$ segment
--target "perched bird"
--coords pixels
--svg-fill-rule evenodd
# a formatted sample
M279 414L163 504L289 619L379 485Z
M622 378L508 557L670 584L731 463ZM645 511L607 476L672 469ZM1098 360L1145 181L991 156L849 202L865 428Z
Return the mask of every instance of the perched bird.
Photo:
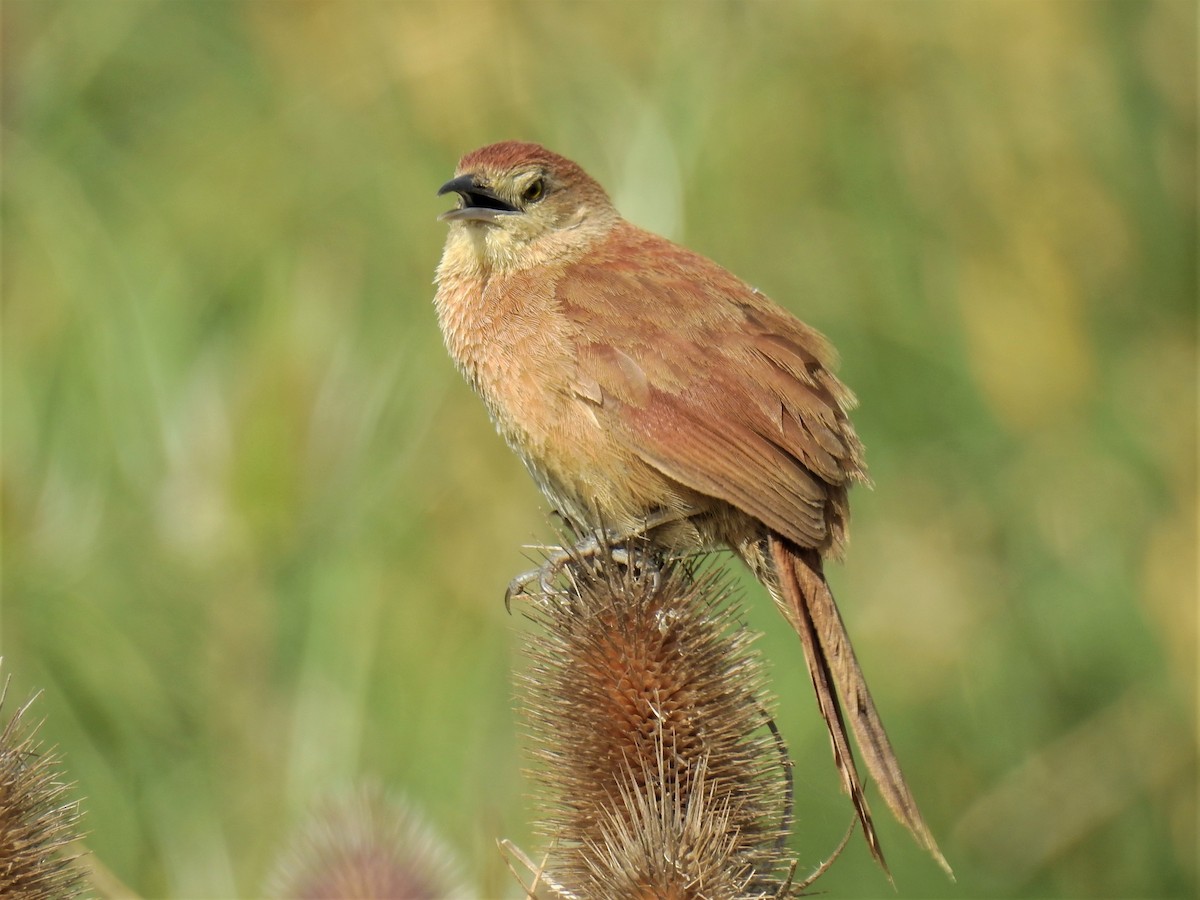
M887 870L848 739L844 712L868 768L890 809L945 870L951 871L915 804L873 701L823 572L823 558L840 556L846 541L849 486L866 478L863 448L847 416L855 398L831 371L834 352L823 337L715 262L624 221L601 186L576 164L533 143L502 142L468 153L439 194L456 193L458 206L440 216L450 227L437 275L436 310L449 352L551 504L582 535L601 529L618 539L642 535L657 549L674 554L729 548L748 564L798 633L837 765L874 857Z

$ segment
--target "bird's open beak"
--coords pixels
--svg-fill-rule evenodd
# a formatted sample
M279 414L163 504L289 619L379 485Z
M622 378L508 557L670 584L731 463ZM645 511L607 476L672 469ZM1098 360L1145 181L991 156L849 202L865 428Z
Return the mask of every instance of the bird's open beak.
M470 221L492 223L501 216L515 214L519 212L515 207L495 194L492 190L479 183L473 174L465 174L448 181L438 191L439 196L448 193L458 193L461 205L440 215L438 221Z

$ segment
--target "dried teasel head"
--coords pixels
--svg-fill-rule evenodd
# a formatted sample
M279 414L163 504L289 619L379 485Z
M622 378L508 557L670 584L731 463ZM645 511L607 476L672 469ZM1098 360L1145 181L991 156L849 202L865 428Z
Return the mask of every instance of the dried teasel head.
M790 863L785 844L791 816L790 762L768 714L764 672L725 577L717 569L697 567L693 562L651 560L634 546L575 559L566 566L567 589L532 594L529 616L536 624L526 643L531 665L522 678L525 717L538 767L533 774L540 815L536 828L550 843L528 891L539 896L594 898L719 898L780 896L790 892Z
M53 750L44 748L36 738L37 724L27 729L23 720L37 694L15 711L0 734L0 897L22 900L67 900L81 895L85 888L85 877L78 864L79 853L72 854L69 849L79 838L80 810L78 802L68 800L72 785L62 779L60 756ZM8 678L0 687L0 713L7 694Z
M409 900L437 900L471 896L458 874L452 854L413 808L403 801L389 796L379 787L368 783L345 795L331 796L317 806L304 826L278 861L266 885L265 895L293 900L366 900L370 898L405 898Z

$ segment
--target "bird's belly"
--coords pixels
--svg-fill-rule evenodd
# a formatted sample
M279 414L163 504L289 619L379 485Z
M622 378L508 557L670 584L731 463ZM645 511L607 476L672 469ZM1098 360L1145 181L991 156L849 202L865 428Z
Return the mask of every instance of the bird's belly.
M557 418L552 432L522 435L515 440L506 435L523 460L535 482L554 508L578 529L603 529L620 534L639 534L655 523L679 523L679 528L656 527L659 533L687 532L667 541L697 549L710 542L695 534L695 521L709 511L717 501L685 488L648 463L601 422L585 401L570 399L567 413Z

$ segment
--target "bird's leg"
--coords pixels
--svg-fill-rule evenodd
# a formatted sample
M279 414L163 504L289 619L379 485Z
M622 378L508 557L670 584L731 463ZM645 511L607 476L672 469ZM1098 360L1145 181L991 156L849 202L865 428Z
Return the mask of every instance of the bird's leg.
M656 528L684 517L679 512L658 510L647 516L645 520L627 531L599 528L590 532L570 547L556 546L539 546L534 548L545 554L545 560L541 566L518 575L510 583L505 594L505 608L511 613L511 598L526 592L529 585L536 581L542 593L552 593L554 581L569 563L594 560L605 553L617 564L627 566L633 564L635 556L626 546L629 542L646 534Z

